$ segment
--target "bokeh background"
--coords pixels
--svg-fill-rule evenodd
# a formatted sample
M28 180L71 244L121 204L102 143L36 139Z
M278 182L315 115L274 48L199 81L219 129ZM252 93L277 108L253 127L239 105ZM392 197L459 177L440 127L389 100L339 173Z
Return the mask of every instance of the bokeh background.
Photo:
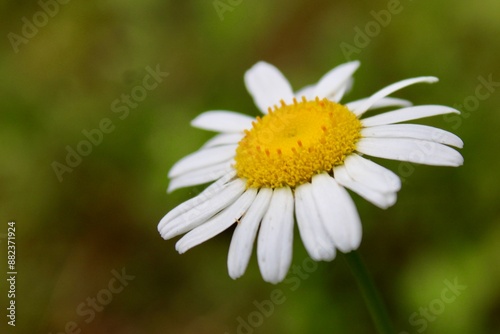
M454 132L463 138L465 165L459 168L441 168L378 160L405 178L396 206L384 211L353 195L363 221L364 235L360 251L388 307L397 333L500 333L500 187L498 145L500 86L500 4L497 0L475 1L349 1L239 1L235 0L205 1L65 1L42 1L0 1L0 160L0 254L1 333L374 333L374 327L342 254L332 262L311 266L297 233L294 246L294 265L310 270L301 276L291 273L288 281L276 286L262 282L254 254L246 274L235 282L227 276L226 260L232 229L180 256L174 251L175 240L163 241L156 229L157 222L173 207L203 190L200 186L166 194L167 172L174 162L198 148L214 134L191 128L188 121L207 109L229 109L255 116L258 112L243 84L243 73L260 59L277 65L297 89L316 81L329 69L352 58L362 60L349 100L364 97L397 80L424 75L439 76L439 84L413 86L393 95L421 104L442 104L463 108L462 116L429 118L421 122ZM6 251L7 221L16 220L17 262L17 327L7 326ZM68 146L74 149L85 137L82 131L98 128L103 119L109 119L115 127L70 171L64 172L59 180L54 170L54 162L65 164ZM114 113L112 103L141 85L149 67L169 74L136 105ZM115 271L130 275L127 285L94 311L87 303L93 298L111 296L106 291ZM270 299L274 288L282 291L285 300L259 319L257 303ZM376 23L373 12L397 8L385 26ZM461 285L454 296L446 291L447 281ZM39 26L36 32L24 26L35 19ZM486 88L479 78L496 82ZM372 37L357 36L368 28ZM45 22L41 3L48 6Z

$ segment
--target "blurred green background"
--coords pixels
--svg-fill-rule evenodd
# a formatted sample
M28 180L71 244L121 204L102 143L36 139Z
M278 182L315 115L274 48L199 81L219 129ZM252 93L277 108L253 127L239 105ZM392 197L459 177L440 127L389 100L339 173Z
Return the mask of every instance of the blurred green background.
M204 189L196 186L166 195L167 173L175 161L197 149L214 134L191 128L188 121L207 109L227 109L254 115L259 114L243 84L243 73L261 59L278 66L296 89L316 81L329 69L350 59L360 59L363 64L355 75L354 89L343 101L364 97L397 80L424 75L439 76L439 84L414 86L394 94L420 104L462 105L463 115L445 118L440 116L420 122L455 132L465 141L465 165L459 168L440 168L377 160L405 178L396 206L384 211L353 195L363 221L364 235L360 251L383 296L398 333L500 333L500 230L498 137L500 89L500 1L471 1L358 1L158 1L44 1L0 1L0 26L4 37L0 46L0 239L1 255L6 253L7 221L16 220L17 264L17 327L7 326L6 254L1 261L1 333L375 333L357 286L341 254L332 263L321 263L277 286L262 282L254 254L246 274L235 282L227 276L226 260L232 229L180 256L174 251L175 240L164 241L157 232L157 223L167 211ZM83 132L98 128L103 119L109 119L113 127L72 170L63 172L60 181L53 168L54 162L65 164L68 146L74 149L85 138ZM133 107L112 103L142 85L148 67L169 73ZM262 314L256 304L270 299L275 288L281 290L285 301ZM299 267L311 264L296 232L293 263ZM113 274L124 270L129 276L119 293L108 293ZM389 22L376 23L375 17L388 8L394 11ZM86 303L96 297L106 301L93 309ZM451 281L463 287L452 294L446 288ZM486 88L479 78L496 82ZM359 37L366 28L371 36Z

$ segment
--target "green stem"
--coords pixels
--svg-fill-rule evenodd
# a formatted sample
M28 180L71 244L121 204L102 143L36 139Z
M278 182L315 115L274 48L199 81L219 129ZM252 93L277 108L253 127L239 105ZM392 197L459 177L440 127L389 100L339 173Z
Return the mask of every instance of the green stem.
M351 252L344 254L351 271L355 277L359 288L367 306L378 333L393 334L394 332L392 327L385 307L374 284L371 276L367 270L359 254L355 251L351 251Z

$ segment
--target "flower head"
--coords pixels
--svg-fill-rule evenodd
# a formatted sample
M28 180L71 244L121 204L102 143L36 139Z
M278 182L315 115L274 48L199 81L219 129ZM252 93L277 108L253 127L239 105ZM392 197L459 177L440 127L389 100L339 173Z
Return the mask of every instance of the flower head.
M359 247L362 231L359 215L346 187L380 208L386 208L394 204L401 185L400 179L395 173L363 156L369 156L439 166L460 166L464 158L451 146L462 148L463 142L452 133L429 126L398 123L430 116L460 112L452 108L438 105L413 106L409 101L388 97L393 92L416 83L432 83L438 80L433 77L421 77L404 80L385 87L368 98L344 104L339 102L352 85L352 75L360 65L358 61L341 64L323 76L318 83L294 93L289 83L277 68L264 62L258 63L245 73L246 86L264 116L255 118L229 111L208 111L195 118L191 125L202 129L220 132L196 152L180 160L171 169L169 190L215 181L197 196L177 206L160 221L158 228L163 238L168 239L187 232L175 245L180 254L236 224L228 255L228 271L232 278L240 277L247 268L256 236L258 262L264 280L274 283L280 282L287 274L292 257L294 214L306 249L313 260L333 260L337 250L348 252ZM394 108L394 110L362 119L364 112L382 107Z

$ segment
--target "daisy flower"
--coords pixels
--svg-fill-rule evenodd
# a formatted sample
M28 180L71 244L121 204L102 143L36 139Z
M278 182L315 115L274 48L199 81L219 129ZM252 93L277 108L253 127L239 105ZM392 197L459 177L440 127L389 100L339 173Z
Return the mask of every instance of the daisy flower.
M346 188L384 210L394 204L402 182L396 174L367 158L369 156L437 166L460 166L463 162L462 156L450 146L461 148L464 144L455 134L429 126L400 123L425 117L460 112L455 109L439 105L426 105L414 106L408 101L387 96L405 87L418 83L435 83L436 77L417 77L391 84L367 98L343 104L339 102L352 85L352 76L361 63L355 61L340 65L327 73L318 82L294 93L290 84L278 69L266 62L259 62L245 73L244 80L248 90L263 115L253 118L236 112L221 110L208 111L195 118L191 124L195 127L219 133L198 150L177 162L170 171L169 192L179 188L215 181L200 194L171 210L159 223L158 229L164 240L186 233L176 244L177 251L182 254L236 224L228 254L228 274L234 279L243 275L250 259L254 242L257 237L257 260L264 280L273 283L281 282L287 274L292 260L293 228L296 219L301 238L311 259L329 261L335 258L336 251L349 252L359 247L362 235L360 219L354 203ZM385 107L393 110L366 118L361 117L368 111Z

